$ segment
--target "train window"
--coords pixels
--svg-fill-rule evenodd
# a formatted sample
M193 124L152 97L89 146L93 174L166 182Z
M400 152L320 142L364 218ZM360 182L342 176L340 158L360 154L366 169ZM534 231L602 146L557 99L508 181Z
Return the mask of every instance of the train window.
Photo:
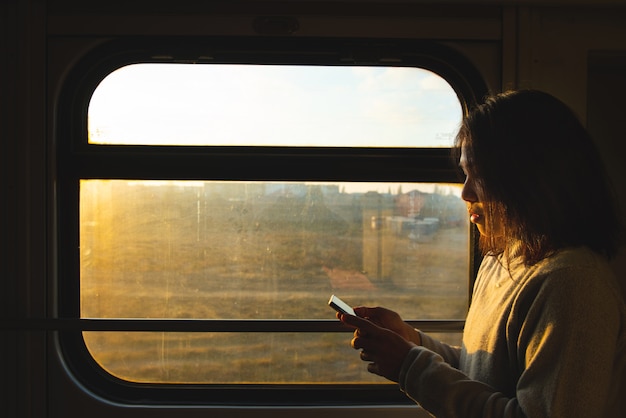
M407 183L396 184L339 182L335 184L251 182L99 180L83 179L80 185L80 272L81 316L85 318L180 318L234 320L322 320L335 318L326 303L333 292L354 304L390 306L407 319L433 319L456 320L465 316L468 298L468 227L458 185ZM201 333L91 333L84 336L93 358L114 375L136 382L248 383L359 382L376 381L347 349L349 339L345 334L323 335L307 333Z
M89 105L89 142L95 144L174 145L236 145L400 147L449 147L461 118L461 106L454 90L444 79L431 71L412 67L243 65L133 64L119 69L107 76L94 92Z
M75 318L80 325L62 335L61 344L70 368L104 395L128 401L223 403L299 403L402 402L402 395L383 379L370 374L348 344L351 332L341 326L326 303L333 292L354 305L384 305L399 312L405 319L451 343L459 343L474 276L473 241L450 148L471 90L439 61L410 52L400 65L377 62L364 65L310 55L251 55L245 47L241 57L191 64L151 50L149 55L120 58L117 49L108 65L101 58L76 69L76 81L64 90L59 108L59 308L61 317Z

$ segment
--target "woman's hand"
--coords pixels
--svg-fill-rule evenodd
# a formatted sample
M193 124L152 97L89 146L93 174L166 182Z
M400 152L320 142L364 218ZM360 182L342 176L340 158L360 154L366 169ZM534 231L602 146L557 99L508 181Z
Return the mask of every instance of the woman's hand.
M355 328L354 337L351 342L351 345L354 349L361 350L360 358L364 361L369 362L367 367L369 372L382 376L394 382L398 382L401 367L408 353L415 344L390 329L384 328L367 319L361 318L357 316L338 314L338 318L344 323L350 327Z
M421 345L421 338L419 332L408 324L394 311L380 307L356 307L354 309L357 316L367 319L377 325L395 332L405 339L414 343L417 345Z

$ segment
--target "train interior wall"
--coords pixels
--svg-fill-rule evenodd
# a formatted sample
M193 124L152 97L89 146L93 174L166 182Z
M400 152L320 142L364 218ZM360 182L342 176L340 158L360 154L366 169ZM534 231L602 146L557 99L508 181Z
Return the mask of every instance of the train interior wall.
M623 219L626 224L626 140L623 125L626 105L626 8L624 2L580 2L554 1L545 5L538 1L509 3L477 2L475 12L461 12L453 2L401 1L397 2L319 1L147 2L47 0L3 0L0 6L0 136L0 181L2 192L0 211L2 246L0 253L0 310L1 314L0 371L0 416L20 418L51 417L206 416L210 411L200 407L189 408L123 407L90 395L67 373L50 331L32 326L33 321L55 317L55 272L54 224L51 210L54 186L53 136L56 89L68 66L78 57L76 51L84 51L106 39L125 36L176 35L255 35L251 22L256 15L294 15L300 20L301 29L295 36L399 37L437 39L464 53L477 67L492 91L525 86L545 90L567 102L588 126L598 142L619 195ZM285 416L343 416L347 410L321 406L315 408L271 410L248 408L215 408L209 414L214 417ZM361 416L416 416L415 409L403 407L356 408ZM626 280L626 248L613 265L623 284ZM461 2L465 11L474 2ZM594 222L592 214L580 222Z

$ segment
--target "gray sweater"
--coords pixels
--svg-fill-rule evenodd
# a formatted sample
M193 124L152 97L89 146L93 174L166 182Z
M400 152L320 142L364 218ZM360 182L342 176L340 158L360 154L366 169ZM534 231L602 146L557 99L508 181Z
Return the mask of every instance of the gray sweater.
M399 383L405 393L437 417L529 417L534 418L553 417L576 418L606 417L611 418L626 417L626 309L618 283L605 260L584 247L562 251L529 268L514 258L508 264L502 256L486 256L479 271L463 336L463 346L459 348L440 343L421 332L423 346L411 349L402 367Z

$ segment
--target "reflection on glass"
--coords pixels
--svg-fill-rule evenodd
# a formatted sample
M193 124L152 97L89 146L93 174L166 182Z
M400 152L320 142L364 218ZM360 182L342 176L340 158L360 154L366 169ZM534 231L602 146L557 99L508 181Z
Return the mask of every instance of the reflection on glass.
M356 184L178 181L81 180L80 201L80 249L81 317L89 318L300 319L334 319L334 312L325 304L332 292L354 305L380 305L396 310L406 319L464 319L468 300L468 227L465 206L459 196L459 186L443 184ZM86 341L96 361L103 362L113 374L132 380L204 381L205 377L146 373L140 369L118 370L111 353L146 356L154 361L163 356L182 356L183 368L193 369L197 363L205 367L231 367L212 358L207 337L225 344L244 336L183 335L182 340L159 333L134 333L131 339L115 333L86 333ZM266 377L232 377L232 382L259 381L293 382L324 381L329 377L312 370L310 376L283 376L276 370ZM263 343L270 357L293 350L311 336L304 334L272 337L276 344ZM337 336L317 335L316 341L332 340L315 354L320 359L335 348ZM308 367L329 367L322 360L317 366L307 361ZM165 337L162 347L152 340ZM263 340L270 336L249 337Z

